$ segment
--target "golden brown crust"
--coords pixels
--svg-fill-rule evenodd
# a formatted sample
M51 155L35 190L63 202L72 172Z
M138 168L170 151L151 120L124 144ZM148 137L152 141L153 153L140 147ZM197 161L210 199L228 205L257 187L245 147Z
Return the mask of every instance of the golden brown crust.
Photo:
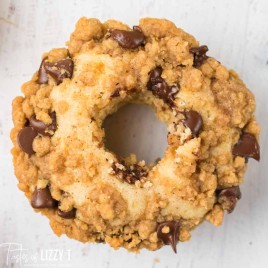
M146 37L146 45L133 50L124 49L115 41L109 37L109 29L131 30L128 26L117 21L112 20L102 23L96 19L88 19L83 17L77 22L75 30L71 35L67 49L54 49L43 55L53 63L70 56L74 62L74 73L72 78L66 78L59 86L50 75L47 84L38 84L38 74L34 73L33 79L22 86L23 97L17 97L13 102L13 117L14 127L10 134L14 145L12 152L14 160L15 173L19 181L19 187L30 199L35 188L44 188L49 185L52 197L58 201L60 210L68 211L75 208L77 213L74 219L62 219L54 209L42 209L42 213L50 219L51 226L57 235L66 234L70 237L85 242L106 242L115 248L124 247L133 252L143 248L155 250L163 246L156 233L156 227L159 222L170 220L180 221L179 241L187 241L190 237L190 231L205 219L217 226L221 224L223 217L223 209L217 202L215 190L238 185L242 182L246 166L245 159L239 156L233 157L232 148L237 142L242 129L258 137L259 127L253 115L255 107L254 97L235 73L228 70L213 58L209 58L198 68L193 67L193 54L188 50L199 45L193 37L166 20L147 18L141 19L139 26ZM146 103L154 108L158 117L166 123L169 131L168 140L169 145L165 152L165 156L154 168L148 167L149 171L147 178L130 185L119 179L112 169L112 163L119 161L115 155L104 148L102 123L106 116L116 111L119 106L129 102ZM33 140L33 150L37 152L30 157L20 149L17 143L17 135L33 115L48 125L52 122L50 112L56 111L58 128L52 137L39 135ZM173 101L176 108L172 109L147 89L148 73L157 66L163 67L162 78L170 85L176 85L181 89ZM193 137L190 129L183 124L183 111L195 110L203 117L203 129L197 137ZM110 97L116 92L120 95L115 98Z

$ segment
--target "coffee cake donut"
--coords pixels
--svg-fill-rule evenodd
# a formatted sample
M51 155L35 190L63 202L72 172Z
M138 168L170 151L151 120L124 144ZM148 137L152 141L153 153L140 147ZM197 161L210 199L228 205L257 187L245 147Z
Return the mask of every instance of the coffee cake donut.
M140 24L131 28L113 19L103 23L96 19L81 18L67 43L68 48L53 49L44 55L39 70L21 87L25 97L16 97L13 103L13 115L14 127L11 133L15 172L19 182L18 187L25 193L33 208L47 216L56 235L64 234L83 242L106 242L115 248L124 247L132 252L144 248L155 250L169 243L176 253L176 242L189 240L191 231L205 219L218 227L223 220L224 210L231 213L241 195L239 187L243 179L248 158L260 159L258 141L259 127L253 114L255 109L254 97L234 71L229 71L218 61L206 55L208 48L199 44L194 37L186 33L167 20L146 18L140 20ZM122 159L106 148L103 122L105 118L127 103L141 103L151 106L159 119L166 123L168 131L168 146L162 159L154 165L146 165L144 161L137 161L135 155Z

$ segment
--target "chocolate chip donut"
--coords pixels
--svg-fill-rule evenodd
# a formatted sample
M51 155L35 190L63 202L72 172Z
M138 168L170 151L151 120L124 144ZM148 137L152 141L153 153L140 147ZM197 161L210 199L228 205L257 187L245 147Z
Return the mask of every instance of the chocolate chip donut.
M15 172L19 182L18 187L25 193L33 208L47 216L56 235L64 234L83 242L106 242L115 248L124 247L132 252L144 248L155 250L168 243L176 253L177 242L189 240L191 231L205 219L218 227L222 222L225 211L232 212L241 196L239 186L243 180L248 158L260 159L258 140L260 130L253 114L255 109L254 97L234 71L229 71L219 62L207 54L208 47L198 43L193 36L186 33L167 20L146 18L140 20L139 26L135 26L131 29L123 23L113 20L102 23L96 19L81 18L67 43L68 48L53 49L44 55L39 70L21 87L25 97L16 97L13 103L13 115L14 127L11 133ZM153 108L158 118L166 123L168 131L168 145L163 158L154 165L147 165L132 155L124 159L105 148L105 134L103 123L105 118L127 103L147 104Z

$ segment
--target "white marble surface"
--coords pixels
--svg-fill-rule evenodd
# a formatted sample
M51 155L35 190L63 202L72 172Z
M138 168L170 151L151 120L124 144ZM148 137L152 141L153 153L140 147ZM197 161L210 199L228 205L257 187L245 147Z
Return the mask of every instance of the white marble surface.
M267 154L268 142L268 0L262 0L147 0L111 1L99 0L76 0L72 1L62 0L0 0L0 245L0 267L29 267L38 267L39 263L46 267L62 267L66 265L79 268L133 267L178 268L213 268L241 268L268 268L268 212L268 158ZM72 30L77 19L83 15L89 17L97 17L103 21L109 18L116 18L132 25L137 24L139 17L150 16L167 18L194 35L204 44L208 45L210 49L209 55L213 55L227 66L236 69L254 93L258 104L256 115L262 127L261 143L262 157L260 163L250 160L249 167L245 182L242 187L243 197L234 213L226 217L222 227L216 228L206 223L193 232L191 242L178 245L178 255L173 254L170 248L166 247L156 252L142 251L140 255L131 254L123 250L116 251L105 245L85 245L63 237L59 238L54 235L49 226L47 219L33 212L26 199L16 186L17 182L14 176L10 153L11 144L9 140L9 133L12 126L11 117L11 100L20 93L20 85L31 77L32 73L38 68L42 52L54 47L62 46ZM23 251L22 257L37 257L37 262L32 261L26 266L23 258L20 264L10 260L7 266L6 261L7 245L2 243L16 243L29 251ZM48 260L49 250L56 249L65 256L63 261ZM18 255L19 251L10 252L9 257ZM47 260L41 262L40 257ZM13 250L17 245L13 244Z

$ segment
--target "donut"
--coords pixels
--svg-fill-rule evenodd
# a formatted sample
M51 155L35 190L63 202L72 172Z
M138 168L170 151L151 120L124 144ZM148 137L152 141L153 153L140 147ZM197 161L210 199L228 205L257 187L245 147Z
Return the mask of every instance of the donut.
M176 252L178 243L189 240L194 229L205 220L218 227L222 223L224 214L232 212L241 196L240 188L249 158L260 160L260 151L258 141L260 130L254 115L255 105L254 96L233 70L228 70L208 53L208 46L199 44L195 38L165 19L144 18L140 20L139 25L132 28L116 20L108 20L103 24L97 19L81 17L65 48L56 48L43 55L39 68L30 80L22 85L23 96L16 97L13 102L13 117L14 127L11 132L13 161L19 189L23 191L34 209L47 217L53 230L59 236L65 233L68 237L84 242L108 243L115 249L122 247L135 252L141 249L156 250L167 244ZM144 104L152 107L157 117L166 124L168 132L164 157L154 165L148 165L133 155L123 158L106 148L103 123L106 118L128 103Z

